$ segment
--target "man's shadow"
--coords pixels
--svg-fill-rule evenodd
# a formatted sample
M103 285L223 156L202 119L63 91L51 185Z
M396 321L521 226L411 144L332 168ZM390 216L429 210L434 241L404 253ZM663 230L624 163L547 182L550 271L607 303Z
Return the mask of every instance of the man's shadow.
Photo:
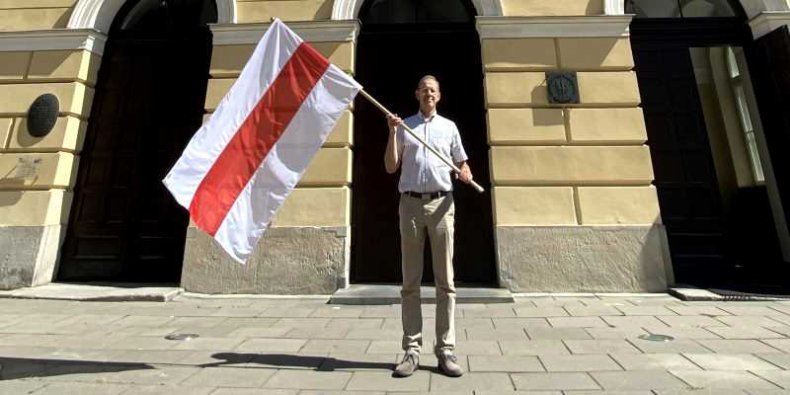
M384 370L391 371L396 363L351 361L329 357L298 355L274 354L231 353L218 353L211 356L221 361L199 365L202 367L220 367L225 365L238 364L256 364L288 368L307 368L319 371L328 372L347 369L351 370L356 369ZM434 368L429 368L421 366L420 370L439 371Z

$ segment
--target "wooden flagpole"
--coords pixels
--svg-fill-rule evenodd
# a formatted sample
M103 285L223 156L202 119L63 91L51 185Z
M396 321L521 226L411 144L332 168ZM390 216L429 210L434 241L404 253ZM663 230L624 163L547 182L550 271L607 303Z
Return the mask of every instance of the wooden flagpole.
M462 171L453 163L430 145L420 137L410 128L404 123L400 125L412 136L427 148L454 171L458 174ZM393 114L374 98L364 90L360 90L360 94L387 115L394 116ZM472 180L469 184L476 190L481 193L484 192L484 188Z

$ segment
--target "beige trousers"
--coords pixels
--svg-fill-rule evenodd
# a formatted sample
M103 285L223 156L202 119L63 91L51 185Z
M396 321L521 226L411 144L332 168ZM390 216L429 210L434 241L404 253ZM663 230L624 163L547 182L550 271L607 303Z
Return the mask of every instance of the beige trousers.
M430 200L401 195L399 209L400 221L403 285L401 292L402 302L402 320L404 332L402 346L404 350L419 353L422 347L422 320L420 291L423 269L423 253L426 235L430 239L436 292L436 338L435 353L445 350L453 350L455 346L455 331L454 316L456 295L454 283L453 256L454 202L451 194L441 198Z

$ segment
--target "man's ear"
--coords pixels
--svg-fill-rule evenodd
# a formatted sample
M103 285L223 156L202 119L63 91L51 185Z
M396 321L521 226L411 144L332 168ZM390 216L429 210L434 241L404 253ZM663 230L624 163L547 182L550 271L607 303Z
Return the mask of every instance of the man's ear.
M415 95L415 99L419 102L420 99L419 94L419 89L415 89L414 94Z

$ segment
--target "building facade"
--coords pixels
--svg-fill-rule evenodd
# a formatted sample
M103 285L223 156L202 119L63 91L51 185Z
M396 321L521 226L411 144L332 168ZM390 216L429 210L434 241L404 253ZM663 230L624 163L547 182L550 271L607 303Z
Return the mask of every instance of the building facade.
M782 286L779 276L790 263L790 165L782 150L790 146L790 36L790 1L782 0L434 0L11 0L0 2L0 290L39 285L55 281L95 281L179 284L188 291L211 293L326 294L354 283L397 283L400 279L396 179L384 172L385 121L382 114L361 98L344 115L273 222L249 263L240 266L225 255L212 239L191 226L185 211L175 204L159 182L203 120L216 109L273 17L279 17L335 64L355 76L371 94L400 115L417 111L412 88L422 74L435 74L443 84L440 111L458 123L476 179L487 189L483 195L457 185L456 277L461 285L503 287L515 292L659 292L676 283L713 286L740 284Z

